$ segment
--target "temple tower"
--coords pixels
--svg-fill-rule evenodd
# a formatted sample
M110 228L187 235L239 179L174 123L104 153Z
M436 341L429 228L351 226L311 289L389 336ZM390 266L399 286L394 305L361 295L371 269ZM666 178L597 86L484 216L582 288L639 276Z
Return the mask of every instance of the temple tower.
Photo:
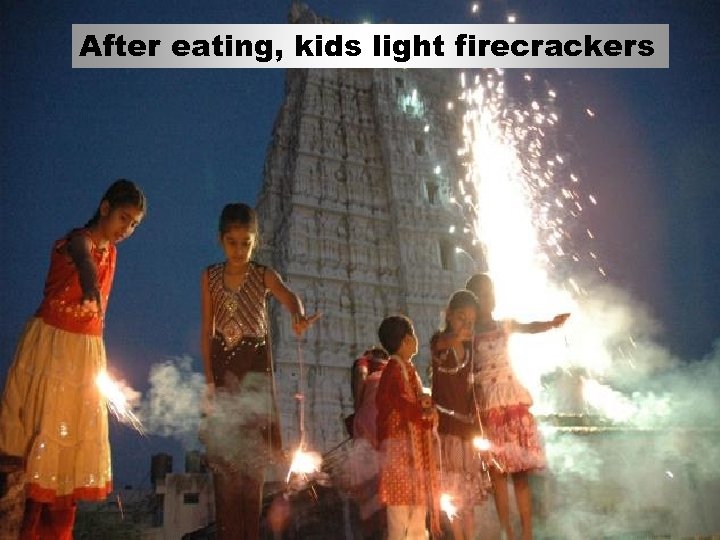
M273 266L302 298L309 313L322 312L322 318L297 345L287 313L275 303L271 306L272 340L285 446L299 441L298 390L304 394L306 442L315 450L326 451L346 438L342 418L353 411L349 381L351 361L366 348L377 343L377 327L384 316L402 312L414 321L421 348L415 362L419 372L426 380L430 337L441 323L441 311L451 292L461 287L477 266L466 253L455 249L464 242L454 187L465 172L458 158L462 121L456 102L459 92L458 73L444 70L334 69L298 69L287 71L285 100L278 114L266 158L264 180L257 205L261 230L260 259ZM301 378L299 355L304 367Z

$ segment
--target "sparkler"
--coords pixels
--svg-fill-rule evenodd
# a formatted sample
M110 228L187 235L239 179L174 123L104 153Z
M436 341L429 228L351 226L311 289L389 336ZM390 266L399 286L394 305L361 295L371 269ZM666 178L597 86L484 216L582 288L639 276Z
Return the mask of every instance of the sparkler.
M591 243L594 239L593 232L581 225L579 218L585 203L598 204L594 195L583 195L578 176L572 169L570 155L557 145L560 120L556 104L558 93L555 88L546 88L544 97L534 96L522 102L508 96L503 70L495 70L473 77L466 75L461 78L462 92L460 100L464 106L463 129L464 147L457 152L464 158L466 173L455 196L463 211L469 231L461 247L480 244L488 271L494 280L497 304L494 316L498 319L510 317L526 321L548 319L548 310L573 312L572 330L583 331L578 347L598 330L583 313L578 299L588 294L571 272L580 265L587 265L603 277L606 273L593 249L577 246L575 242ZM541 376L558 368L568 368L571 356L593 371L599 372L610 366L601 352L604 347L594 347L596 352L571 350L566 330L528 338L514 335L510 341L510 354L519 368L515 372L534 397L536 412L549 412L551 405L542 391ZM534 79L527 73L523 82L530 88ZM473 249L467 249L467 253L478 253Z
M322 462L322 458L320 454L316 452L306 450L305 431L304 391L303 358L300 340L298 337L297 342L297 358L299 370L298 387L295 397L298 403L299 411L299 421L300 441L297 447L293 453L293 457L286 478L286 484L289 483L292 476L296 475L303 483L307 481L309 476L320 472Z
M120 513L121 521L124 521L124 510L121 498L119 492L116 496L116 498L117 502Z
M483 437L477 436L473 438L473 444L474 448L481 452L486 452L490 450L491 444L489 440Z
M451 495L447 493L442 493L440 497L440 507L441 511L445 512L448 519L452 521L457 515L457 508L454 503Z
M108 410L121 422L130 426L141 434L145 434L143 426L139 419L133 412L130 403L138 398L139 393L130 388L123 382L115 382L106 371L102 371L97 376L95 382L101 394L106 398Z
M548 317L548 305L556 312L566 311L574 313L571 329L533 337L513 336L510 342L510 354L519 368L516 373L534 397L536 412L550 412L552 405L542 391L541 376L558 368L568 368L572 359L593 373L603 373L613 367L613 359L602 340L605 336L619 330L606 309L602 313L603 319L592 318L582 309L593 305L579 302L587 293L571 270L584 263L604 278L607 273L591 244L595 238L593 231L581 224L579 219L585 205L598 204L595 194L582 194L579 176L571 169L570 156L557 144L560 120L556 104L558 93L554 88L546 89L545 97L533 96L523 103L508 96L503 70L496 70L472 77L465 74L461 76L462 93L460 99L464 107L463 127L464 147L458 150L466 166L466 175L459 183L452 202L462 209L469 231L459 247L470 256L477 251L466 247L480 244L488 270L494 280L497 302L495 318L513 317L522 320L538 320ZM630 400L608 387L587 379L583 392L586 401L614 420L626 421L636 408ZM577 340L571 345L566 337L569 330ZM534 78L526 73L524 83L531 85ZM588 108L585 112L591 119L595 114ZM532 362L523 362L523 358L533 358Z
M310 451L310 452L304 450L299 446L294 452L290 467L286 479L286 483L289 483L290 479L293 474L299 475L305 478L309 475L319 472L322 462L322 458L319 453Z

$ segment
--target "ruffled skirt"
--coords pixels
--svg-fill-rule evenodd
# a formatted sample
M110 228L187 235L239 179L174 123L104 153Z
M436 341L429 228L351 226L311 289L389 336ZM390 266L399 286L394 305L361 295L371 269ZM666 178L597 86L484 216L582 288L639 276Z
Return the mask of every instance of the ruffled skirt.
M474 447L471 440L452 435L441 434L440 438L441 464L441 492L450 494L456 507L461 511L468 511L472 512L472 508L485 500L491 489L490 478L478 452Z
M546 460L536 422L527 405L519 404L492 408L483 412L481 415L486 437L490 440L491 446L490 452L501 470L508 473L537 470L545 468Z
M104 500L112 488L112 479L106 403L96 384L96 376L106 368L106 355L102 337L68 332L46 324L39 318L34 318L27 325L20 339L13 363L8 373L0 407L0 453L24 457L26 461L27 496L39 502L71 501L80 499L91 500Z

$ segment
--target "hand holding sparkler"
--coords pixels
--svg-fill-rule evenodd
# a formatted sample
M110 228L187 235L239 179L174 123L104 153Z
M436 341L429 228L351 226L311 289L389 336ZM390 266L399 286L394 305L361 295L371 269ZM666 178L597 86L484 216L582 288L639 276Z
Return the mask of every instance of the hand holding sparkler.
M304 314L298 313L293 314L292 319L292 327L294 332L298 337L303 335L305 331L319 319L323 314L319 312L308 317Z

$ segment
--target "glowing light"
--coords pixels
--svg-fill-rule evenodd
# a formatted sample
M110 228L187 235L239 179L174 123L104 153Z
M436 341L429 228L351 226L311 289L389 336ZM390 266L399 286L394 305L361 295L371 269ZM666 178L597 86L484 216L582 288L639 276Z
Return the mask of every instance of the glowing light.
M319 453L305 451L298 447L293 454L293 458L290 466L286 480L286 484L288 482L293 474L305 476L318 472L322 462L322 458Z
M507 19L506 19L508 24L514 24L516 23L518 18L516 13L511 12L507 14Z
M666 476L671 479L674 479L674 474L670 471L669 470L665 472Z
M412 117L421 118L424 116L424 105L421 99L419 99L417 89L413 89L411 93L400 96L399 101L400 109L405 113Z
M568 213L563 200L574 200L571 190L564 191L556 179L555 170L567 162L552 144L544 140L545 132L537 127L545 122L548 116L545 104L531 98L527 107L509 102L505 95L494 89L500 87L500 72L491 73L486 80L478 80L476 86L465 91L463 101L468 106L464 118L463 134L467 156L471 156L467 177L474 187L469 192L473 193L476 207L472 228L483 249L486 264L495 286L496 305L495 318L513 317L522 320L540 320L554 315L547 310L577 312L577 305L571 295L573 288L553 284L548 273L554 263L546 249L555 257L562 257L569 251L562 247L561 219ZM537 404L541 403L541 376L567 360L567 345L557 336L533 336L532 342L513 336L510 344L512 357L519 377L532 393ZM533 119L534 124L526 122L525 118Z
M430 126L426 124L423 129L424 132L427 133L430 131Z
M473 447L482 452L490 451L491 445L489 440L483 437L474 437L473 440Z
M440 507L441 511L445 513L449 520L453 520L457 515L457 508L454 503L452 496L447 493L442 493L440 496Z
M441 172L441 168L438 164L434 169L434 173L437 175L439 175Z
M590 118L595 117L595 113L591 109L587 108L585 112L586 112L587 116L592 117Z
M451 225L448 232L452 234L453 233L455 232L455 226L453 225Z
M133 412L130 403L139 397L139 393L133 390L122 382L116 382L109 376L107 372L103 371L98 374L95 381L97 387L106 400L108 409L119 421L130 426L141 434L145 434L142 424L138 418Z
M480 5L479 2L473 2L471 6L471 11L474 15L475 14L479 13L480 9Z

